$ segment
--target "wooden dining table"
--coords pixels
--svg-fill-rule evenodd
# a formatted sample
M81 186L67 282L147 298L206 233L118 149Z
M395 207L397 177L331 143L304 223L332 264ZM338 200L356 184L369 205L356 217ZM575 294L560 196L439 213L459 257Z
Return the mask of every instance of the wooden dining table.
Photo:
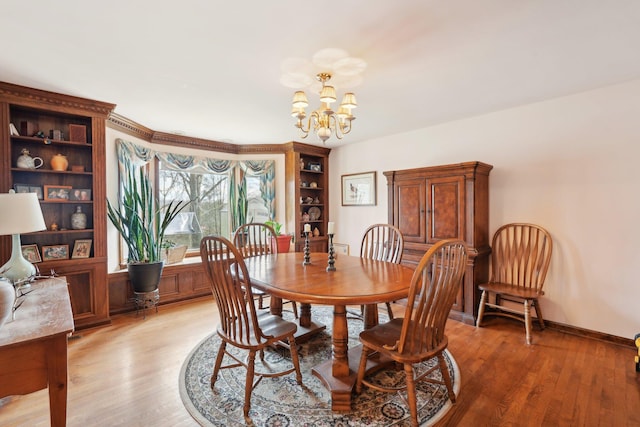
M327 253L314 253L310 254L311 264L303 266L304 254L299 252L257 256L244 259L252 285L278 298L292 300L301 303L299 324L306 329L314 325L311 316L310 304L334 306L332 337L332 358L313 368L312 373L321 380L331 393L333 411L351 411L351 395L356 379L361 350L361 346L348 349L347 305L364 305L369 308L378 304L407 298L413 270L402 265L350 256L340 255L335 262L336 271L327 271ZM365 328L370 327L377 323L377 310L366 309L365 314Z

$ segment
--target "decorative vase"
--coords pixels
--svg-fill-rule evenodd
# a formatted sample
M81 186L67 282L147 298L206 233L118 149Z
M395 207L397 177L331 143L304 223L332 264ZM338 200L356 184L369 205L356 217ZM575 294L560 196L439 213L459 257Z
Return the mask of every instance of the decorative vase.
M52 170L59 171L66 171L68 167L68 161L66 157L66 156L59 154L53 156L50 162Z
M0 277L0 327L8 320L11 318L13 312L13 308L15 300L15 289L13 285L10 281Z
M82 210L81 206L77 206L76 211L76 212L71 215L71 228L77 230L84 229L86 228L87 220L86 214L82 212Z

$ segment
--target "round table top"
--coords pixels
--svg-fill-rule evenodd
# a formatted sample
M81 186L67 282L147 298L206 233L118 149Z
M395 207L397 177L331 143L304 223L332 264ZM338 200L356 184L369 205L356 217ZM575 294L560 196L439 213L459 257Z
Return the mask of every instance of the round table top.
M374 304L392 301L407 297L413 272L409 267L388 262L365 259L358 257L341 255L336 258L335 264L336 270L327 272L328 253L310 253L311 265L302 265L305 256L301 251L245 258L245 263L253 286L278 297L304 303L328 305Z

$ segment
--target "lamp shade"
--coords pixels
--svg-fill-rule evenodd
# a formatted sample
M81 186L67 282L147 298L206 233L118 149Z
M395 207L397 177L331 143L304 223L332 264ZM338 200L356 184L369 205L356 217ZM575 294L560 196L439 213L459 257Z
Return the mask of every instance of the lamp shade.
M357 107L357 103L356 98L354 93L345 93L345 94L342 101L341 106L347 108L355 108Z
M308 101L306 95L303 91L296 91L293 98L292 105L295 108L306 108L308 105Z
M22 280L27 279L35 275L37 271L35 267L28 261L24 257L21 250L20 234L25 233L43 230L46 228L41 208L35 193L16 193L12 190L8 193L0 193L0 235L12 235L12 251L11 258L0 269L0 274L14 284Z
M0 193L0 235L11 235L38 231L46 229L45 223L38 199L36 193L16 193L12 190L8 193Z
M336 101L336 95L335 88L331 86L323 86L323 87L320 93L320 101L329 104Z

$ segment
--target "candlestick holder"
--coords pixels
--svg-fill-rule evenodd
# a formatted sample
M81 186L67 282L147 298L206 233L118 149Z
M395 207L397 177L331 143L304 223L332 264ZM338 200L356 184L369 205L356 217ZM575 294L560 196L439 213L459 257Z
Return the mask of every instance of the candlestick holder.
M310 257L309 238L309 234L311 233L305 231L304 234L305 234L304 255L304 259L302 265L309 265L311 264Z
M326 270L327 272L332 271L336 271L335 262L335 253L333 243L333 234L328 234L329 242L329 244L328 267L327 265Z

